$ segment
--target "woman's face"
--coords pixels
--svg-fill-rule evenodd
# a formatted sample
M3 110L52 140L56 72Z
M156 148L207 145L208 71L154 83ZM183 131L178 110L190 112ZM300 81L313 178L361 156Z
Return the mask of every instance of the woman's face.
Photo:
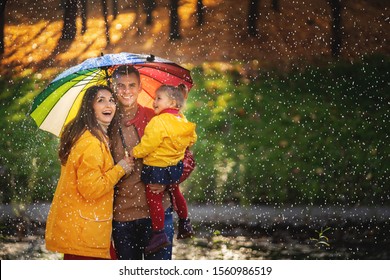
M104 89L100 90L99 90L94 100L93 105L94 113L96 118L99 122L106 123L110 123L114 116L116 109L115 101L113 95L108 90Z

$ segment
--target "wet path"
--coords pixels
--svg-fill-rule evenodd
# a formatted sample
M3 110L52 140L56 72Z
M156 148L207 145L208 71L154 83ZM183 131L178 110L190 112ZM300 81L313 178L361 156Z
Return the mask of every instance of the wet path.
M347 208L337 207L319 208L297 207L274 208L268 207L256 207L246 208L232 205L226 206L203 206L190 206L190 213L197 233L195 238L188 240L174 240L173 258L178 260L205 259L223 260L274 259L390 259L390 240L388 234L390 230L390 213L389 208L370 207ZM18 218L3 207L1 212L3 223L1 228L0 253L0 259L61 259L61 254L56 254L46 251L44 244L44 223L49 205L34 205L26 208L22 217ZM329 231L324 232L326 244L319 244L319 232L329 226Z

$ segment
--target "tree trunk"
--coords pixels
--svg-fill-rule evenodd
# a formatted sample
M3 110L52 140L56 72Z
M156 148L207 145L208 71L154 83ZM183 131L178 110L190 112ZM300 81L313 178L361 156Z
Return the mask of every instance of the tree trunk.
M140 36L144 33L143 32L141 24L142 9L141 5L141 0L134 0L135 12L135 16L134 25L138 36Z
M64 22L62 31L61 40L74 40L76 36L77 30L76 24L77 12L78 7L77 6L78 0L66 0L64 7L64 13L63 22Z
M105 24L105 28L106 42L108 46L110 43L109 29L108 16L108 10L107 1L105 0L101 0L102 10Z
M204 7L203 2L202 0L198 0L197 3L197 25L199 26L203 25L204 21Z
M0 54L1 56L4 52L4 37L5 19L5 8L7 0L2 0L0 3Z
M81 34L84 34L86 32L87 28L87 0L79 0L79 6L81 11L82 25Z
M338 57L340 56L342 41L341 12L342 9L341 0L328 0L328 2L331 8L332 18L332 23L331 48L331 52L333 57Z
M153 23L153 19L152 15L153 11L154 10L156 6L156 2L153 0L145 0L145 7L144 7L146 14L146 23L147 25L151 25Z
M249 0L248 19L248 34L253 37L257 36L258 34L258 30L256 26L257 24L258 14L259 0Z
M113 0L113 18L116 19L118 15L118 0Z
M180 25L178 11L179 4L179 0L171 0L170 3L170 35L169 39L172 40L180 39L181 38L180 31Z
M272 0L271 5L272 9L276 12L280 12L280 9L279 0Z

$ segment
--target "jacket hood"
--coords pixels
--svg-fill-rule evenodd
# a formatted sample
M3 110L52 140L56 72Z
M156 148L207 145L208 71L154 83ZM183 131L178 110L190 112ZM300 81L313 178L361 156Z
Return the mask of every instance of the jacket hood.
M186 148L187 147L192 145L195 141L194 136L194 132L196 128L196 126L194 123L190 122L181 116L179 115L172 115L171 113L171 118L175 118L176 120L175 122L171 121L166 121L165 124L167 128L168 131L170 131L170 135L172 140L172 144L174 145L176 149L181 150L185 150Z

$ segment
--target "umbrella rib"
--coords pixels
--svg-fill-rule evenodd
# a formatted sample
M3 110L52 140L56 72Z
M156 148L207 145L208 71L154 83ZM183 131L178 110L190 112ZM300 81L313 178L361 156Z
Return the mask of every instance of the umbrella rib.
M154 99L154 98L149 92L144 89L143 90L150 98Z
M148 77L157 82L162 84L161 81L160 81L156 78L146 74L147 73L142 73L142 75L144 75ZM183 80L189 83L191 82L187 81L181 77L177 75L173 74L169 72L165 72L166 73L168 73L173 76L181 80ZM153 99L154 99L152 94L149 93L149 92L144 89L143 89L146 94ZM139 66L138 69L147 68L149 67L141 65L140 64L140 68ZM164 72L164 71L163 70L156 68L152 68L162 72ZM178 66L176 67L181 67L179 66Z
M85 82L87 83L83 84L83 88L80 90L79 94L84 91L87 86L93 82L99 81L101 79L96 78L97 75L98 77L100 73L98 71L96 74L95 72L95 76L90 80ZM70 109L66 115L65 120L66 121L68 119L69 115L71 110ZM72 103L71 107L70 107L71 109L74 105L77 99L78 98L75 98ZM65 123L64 124L65 126Z
M30 114L35 111L46 98L65 84L73 81L76 84L86 78L84 77L89 77L93 71L87 71L89 72L78 74L77 78L76 76L68 80L67 77L66 77L62 79L66 82L61 82L61 80L54 81L45 88L47 89L44 90L35 98L33 103L30 109L29 114ZM47 90L50 90L50 93L48 94ZM50 88L54 86L56 87L52 89ZM75 75L78 73L75 73L71 75ZM56 86L55 85L57 84L59 84Z
M162 72L168 73L173 76L177 78L185 81L189 83L191 83L191 82L186 80L186 77L184 77L184 78L180 76L170 72L164 71L163 69L157 68L149 67ZM148 68L148 66L145 66L140 64L140 67L139 65L138 69L147 68ZM157 79L148 75L147 76L159 82ZM175 66L175 67L179 67L187 71L186 69L181 67L182 66L176 65Z
M79 78L71 80L74 81L80 81L76 85L71 87L70 89L76 87L82 87L79 92L78 94L79 94L90 84L100 80L100 79L96 77L101 73L97 72L92 78L84 83L80 83L85 79L79 79ZM42 123L43 123L53 110L61 99L62 98L59 98L48 111L45 117L42 121ZM71 108L73 107L77 98L75 98L72 103L70 107ZM69 110L64 120L68 119L69 115L71 110ZM87 75L86 75L82 75L86 78L91 77ZM63 94L64 96L69 90L69 89Z

